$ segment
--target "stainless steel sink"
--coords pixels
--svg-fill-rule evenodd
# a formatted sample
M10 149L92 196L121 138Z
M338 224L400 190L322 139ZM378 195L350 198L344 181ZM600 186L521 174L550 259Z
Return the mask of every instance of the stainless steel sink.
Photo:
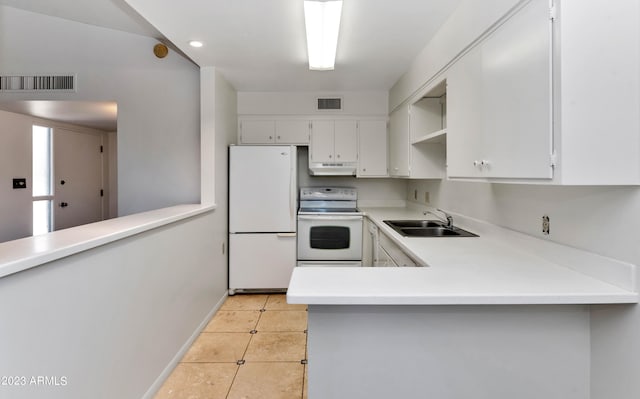
M384 222L401 235L411 237L478 237L477 235L468 231L455 227L448 227L441 222L429 220L385 220Z
M387 224L393 228L420 228L444 227L444 224L438 221L428 220L393 220L391 221L383 221Z

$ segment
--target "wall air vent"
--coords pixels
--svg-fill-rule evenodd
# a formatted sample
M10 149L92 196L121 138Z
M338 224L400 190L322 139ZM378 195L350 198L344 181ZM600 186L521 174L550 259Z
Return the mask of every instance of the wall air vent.
M31 75L27 76L15 75L0 75L0 92L11 91L76 91L75 75L68 74L66 75Z
M320 110L342 110L342 99L340 98L318 98L317 101L317 109Z

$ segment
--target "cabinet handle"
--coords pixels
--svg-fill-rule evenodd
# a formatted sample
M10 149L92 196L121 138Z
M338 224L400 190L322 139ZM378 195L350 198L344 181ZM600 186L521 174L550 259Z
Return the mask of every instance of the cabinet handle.
M277 136L277 139L280 140L281 138L281 136Z
M480 163L478 160L474 160L473 163L473 165L477 167L478 165L479 167Z
M271 136L269 136L270 141L272 139L274 138Z
M482 160L481 163L482 166L489 166L490 164L491 163L487 160Z
M363 168L362 171L365 172L366 172L366 168Z
M340 156L341 155L337 154L337 158L340 158Z
M332 157L332 155L329 155L329 159L333 158Z

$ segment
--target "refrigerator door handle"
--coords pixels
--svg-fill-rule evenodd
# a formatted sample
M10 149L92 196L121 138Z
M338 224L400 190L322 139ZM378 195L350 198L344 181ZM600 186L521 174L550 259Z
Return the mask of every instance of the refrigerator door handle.
M281 237L285 238L290 237L296 237L296 233L277 233L277 237Z
M289 200L290 214L290 225L293 231L295 230L296 224L296 219L295 214L296 210L295 207L297 191L297 175L296 171L297 157L292 155L296 152L294 151L290 151L290 167L291 169L289 185L290 196Z

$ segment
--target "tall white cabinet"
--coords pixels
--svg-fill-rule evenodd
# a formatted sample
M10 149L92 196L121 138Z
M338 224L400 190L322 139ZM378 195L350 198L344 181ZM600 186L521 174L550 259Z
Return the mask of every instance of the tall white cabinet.
M388 177L387 132L387 120L361 120L357 122L358 138L358 162L357 177Z

